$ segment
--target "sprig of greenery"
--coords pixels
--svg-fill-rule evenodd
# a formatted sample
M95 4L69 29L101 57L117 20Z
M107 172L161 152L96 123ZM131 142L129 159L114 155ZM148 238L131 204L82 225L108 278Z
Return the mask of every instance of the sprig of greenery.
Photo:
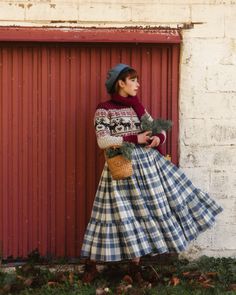
M133 143L128 142L124 142L120 147L111 147L107 149L106 150L106 155L109 159L110 158L114 157L118 155L122 155L123 156L129 160L133 159L132 158L132 152L135 146Z
M149 116L146 114L142 116L141 121L141 127L142 131L151 131L153 135L154 134L157 134L164 130L166 131L171 128L172 124L172 120L156 119L152 121L149 120ZM126 159L131 160L132 158L132 152L135 146L135 144L128 142L123 142L123 144L119 147L111 147L107 149L105 151L107 158L112 158L118 155L123 155Z
M151 131L153 135L156 134L161 133L162 130L166 131L170 129L171 128L173 124L171 120L157 119L152 120L154 121L149 120L149 116L146 114L141 117L141 127L142 131Z
M146 114L142 116L141 119L141 127L142 131L151 131L152 129L153 121L149 120L149 116Z

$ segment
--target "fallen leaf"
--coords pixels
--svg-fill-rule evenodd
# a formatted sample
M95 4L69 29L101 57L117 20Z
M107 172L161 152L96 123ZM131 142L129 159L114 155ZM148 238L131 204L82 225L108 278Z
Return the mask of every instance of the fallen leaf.
M95 266L91 267L92 266L88 266L87 269L85 269L82 279L82 282L86 284L90 284L98 275L99 274Z
M10 292L11 288L11 285L9 284L5 284L2 289L3 289L4 292Z
M184 276L188 276L190 274L189 270L188 272L183 272L182 275Z
M32 285L33 279L31 278L29 278L24 281L24 285L29 287L30 286Z
M67 281L67 276L62 272L57 272L55 275L55 281L59 282L63 282Z
M128 284L133 284L133 279L130 277L132 276L126 275L122 278L122 282L123 281Z
M170 284L174 286L176 286L180 284L180 279L177 277L172 277L170 281Z
M116 293L114 294L118 295L122 295L127 293L126 292L131 289L132 289L132 285L125 285L121 284L119 285L118 285L116 289Z
M182 273L183 276L187 278L196 278L200 276L201 276L201 272L186 272Z
M207 283L212 280L208 278L205 274L201 274L199 278L198 279L199 282L205 282Z
M105 292L103 288L97 288L96 291L96 295L104 295L108 293L106 292Z
M125 285L125 289L124 287L125 291L129 291L127 290L132 289L133 286L130 284L126 286Z
M205 284L207 284L211 282L211 279L208 279L202 282Z
M83 284L82 280L79 279L77 282L77 283L80 288Z
M236 284L232 284L230 285L229 286L229 290L236 291Z
M155 283L160 280L160 276L157 271L152 265L148 265L142 272L142 275L144 280L149 282L151 283ZM169 277L167 280L169 281Z
M15 276L19 279L24 281L26 278L20 275Z
M47 285L50 286L54 286L58 285L58 283L53 281L48 281Z
M71 272L69 274L69 283L72 285L74 282L74 274L75 273Z
M218 273L216 272L208 272L205 274L209 277L214 277L218 276Z
M116 292L115 293L116 295L120 295L124 293L124 286L122 285L120 285L116 287Z
M213 288L216 287L212 284L201 282L200 283L203 288Z
M32 272L34 269L34 267L30 264L24 264L21 268L22 272L27 273L32 273Z

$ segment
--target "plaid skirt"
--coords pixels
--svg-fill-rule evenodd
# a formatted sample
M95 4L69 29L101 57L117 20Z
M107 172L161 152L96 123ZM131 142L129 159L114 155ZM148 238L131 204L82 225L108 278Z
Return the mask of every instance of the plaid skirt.
M136 147L133 152L132 157L132 162L134 173L132 176L124 180L113 180L106 163L103 170L95 198L92 211L91 217L86 230L81 251L81 257L86 257L98 261L119 261L125 259L130 259L148 254L158 254L172 252L181 252L186 248L190 241L194 239L203 231L209 228L214 224L216 215L222 211L222 208L206 193L195 187L191 181L185 175L182 170L166 159L156 149L148 149L140 147Z

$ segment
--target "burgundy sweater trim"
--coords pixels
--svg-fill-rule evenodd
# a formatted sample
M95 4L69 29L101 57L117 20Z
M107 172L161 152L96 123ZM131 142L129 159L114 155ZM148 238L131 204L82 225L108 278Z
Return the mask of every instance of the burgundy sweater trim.
M138 136L136 135L124 135L123 138L124 141L129 142L136 144L138 144Z
M108 101L107 101L99 103L96 109L103 109L107 110L114 109L118 109L129 108L126 106L119 105L115 103L110 100Z
M161 133L159 133L155 135L158 136L160 140L160 144L162 144L165 140L165 135Z

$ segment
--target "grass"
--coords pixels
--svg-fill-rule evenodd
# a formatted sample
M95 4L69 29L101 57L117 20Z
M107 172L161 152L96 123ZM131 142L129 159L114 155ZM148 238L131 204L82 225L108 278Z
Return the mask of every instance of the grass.
M0 294L39 295L59 295L69 294L74 295L92 295L96 294L101 295L109 294L120 295L193 295L220 295L225 294L232 295L236 294L236 259L230 258L214 258L204 256L197 260L190 262L186 260L173 260L167 264L151 265L144 266L143 275L144 281L132 282L132 278L128 273L128 266L125 264L112 264L106 269L90 284L83 284L81 280L82 274L77 271L59 271L53 272L46 268L38 267L31 262L19 267L12 273L6 273L0 270Z

